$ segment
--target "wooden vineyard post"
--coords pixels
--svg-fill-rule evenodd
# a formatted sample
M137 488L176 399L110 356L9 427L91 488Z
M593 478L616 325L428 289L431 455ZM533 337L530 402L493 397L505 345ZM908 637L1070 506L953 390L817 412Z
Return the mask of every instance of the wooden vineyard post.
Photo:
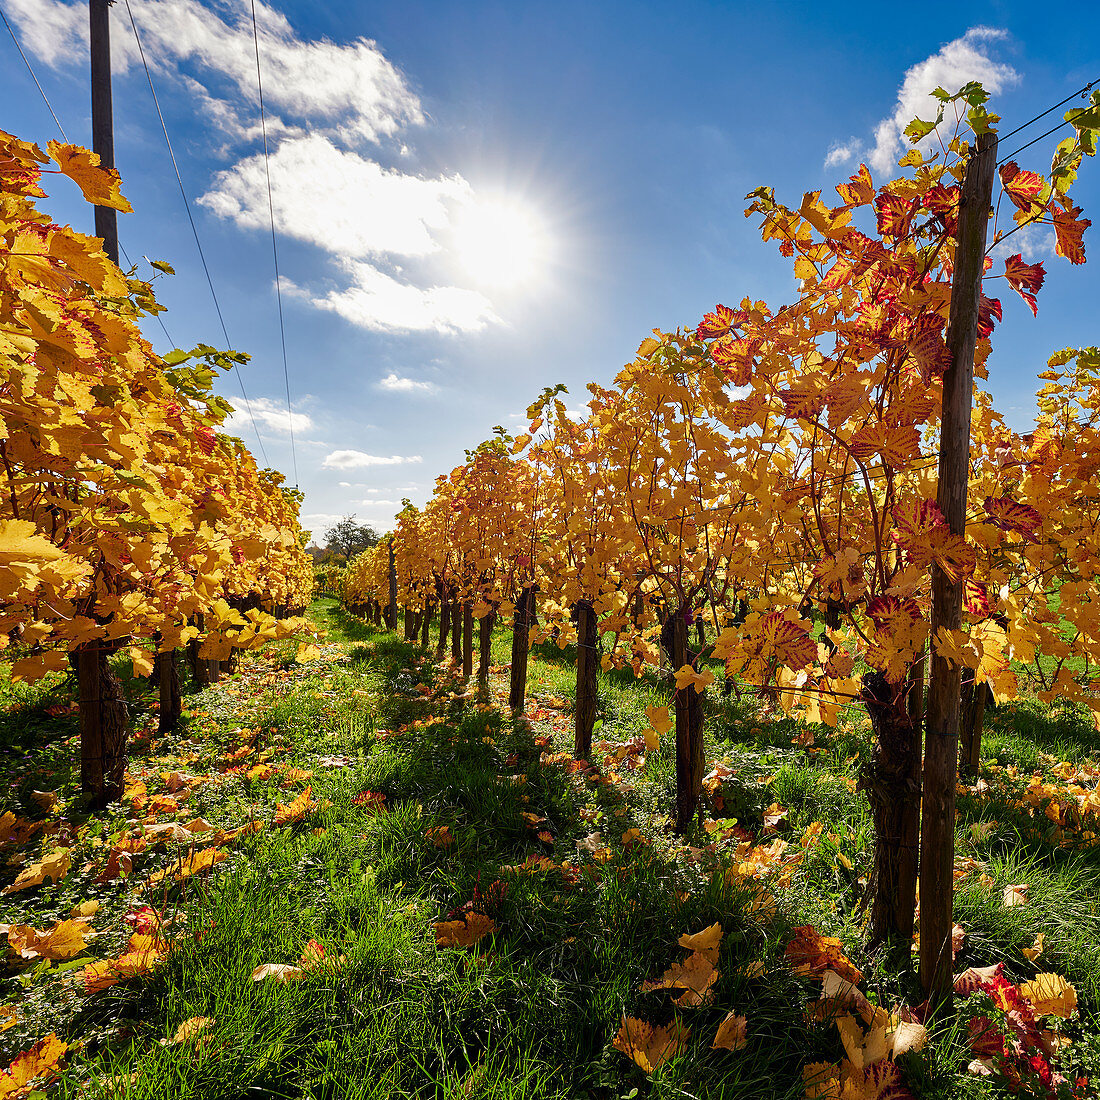
M972 682L969 691L962 691L962 703L960 715L960 746L959 769L960 775L971 778L977 776L980 763L980 753L985 711L992 694L989 683L976 684Z
M473 625L472 602L467 600L462 603L462 672L464 679L468 680L473 674Z
M451 655L452 661L456 666L460 666L462 662L462 634L461 605L457 598L453 598L451 602Z
M692 684L675 692L676 765L676 830L682 834L689 828L697 808L703 772L702 715L702 700ZM687 643L688 627L684 608L678 608L672 614L670 655L673 674L685 665L692 663Z
M575 604L577 631L577 670L575 712L575 737L574 758L587 760L591 753L592 734L596 715L598 662L598 641L595 612L591 601L581 600Z
M397 629L397 582L395 560L394 541L392 535L388 541L388 586L389 598L387 627L396 633Z
M529 648L529 631L534 616L535 590L533 585L527 585L522 590L514 611L510 678L509 707L514 711L522 711L525 704L525 697Z
M119 681L111 671L107 662L107 651L99 641L81 645L77 651L77 667L81 740L81 791L90 796L92 806L100 809L122 796L126 763L127 709Z
M158 653L159 693L159 708L158 731L163 734L176 728L182 712L182 702L178 671L177 651L174 649Z
M491 607L479 621L479 637L478 650L479 654L478 669L479 690L488 691L489 671L491 659L491 636L496 617L496 611Z
M423 612L421 638L421 645L425 648L430 647L430 631L433 614L433 604L431 600L427 600Z
M955 813L961 669L936 652L935 638L939 629L959 630L965 575L952 580L940 566L933 562L930 670L927 698L920 851L920 979L933 1008L951 1003L953 956L951 943ZM969 159L961 195L947 340L952 362L944 374L937 502L952 534L964 536L969 464L973 373L987 229L996 161L997 139L993 133L978 135L976 150Z
M445 598L441 598L440 605L440 622L438 640L436 650L436 660L442 660L446 652L451 614L451 602Z
M403 629L404 640L409 641L414 640L415 622L415 616L413 611L410 607L405 607L403 613L404 618Z

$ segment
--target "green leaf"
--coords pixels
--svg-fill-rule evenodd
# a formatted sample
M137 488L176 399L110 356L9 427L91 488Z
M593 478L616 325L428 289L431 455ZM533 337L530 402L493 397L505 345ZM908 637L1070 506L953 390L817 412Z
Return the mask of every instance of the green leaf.
M152 267L168 275L175 275L175 270L168 262L160 260L151 260L149 262Z
M914 144L928 135L936 128L937 122L929 122L918 119L914 119L904 129L904 135Z
M1000 117L990 113L979 103L972 106L967 115L967 120L973 131L977 135L990 132L995 124L1000 121Z
M191 353L183 351L179 349L174 349L163 357L164 364L168 366L175 366L184 362L191 358Z

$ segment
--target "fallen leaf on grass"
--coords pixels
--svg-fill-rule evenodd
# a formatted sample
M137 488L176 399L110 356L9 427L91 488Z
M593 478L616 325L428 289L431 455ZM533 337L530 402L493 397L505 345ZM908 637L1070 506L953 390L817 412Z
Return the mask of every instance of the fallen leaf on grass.
M109 988L121 980L146 974L164 959L170 946L156 935L135 933L129 939L127 952L117 959L101 961L87 965L83 971L84 992L89 995Z
M794 928L793 936L785 950L785 956L792 967L798 973L819 978L827 970L832 970L857 985L862 979L862 974L851 962L843 952L839 939L823 936L810 925Z
M612 1043L613 1047L631 1057L647 1074L651 1074L662 1064L680 1052L686 1044L690 1035L690 1029L683 1026L678 1019L665 1026L656 1026L641 1020L627 1017L624 1013L621 1026Z
M10 842L21 847L31 838L35 832L42 828L43 822L34 822L18 817L11 811L6 811L0 817L0 845Z
M70 915L74 918L89 918L95 915L99 911L101 904L98 900L92 899L78 904L71 909Z
M48 878L55 884L61 881L67 874L71 866L71 856L69 848L59 848L41 861L32 864L23 870L12 884L0 890L0 894L9 894L40 885Z
M1044 933L1037 933L1034 944L1029 948L1023 948L1022 953L1028 960L1033 962L1042 955L1043 949Z
M835 1064L822 1062L809 1064L803 1067L803 1081L806 1100L840 1100L840 1068Z
M495 920L481 913L472 911L464 915L465 919L451 921L435 922L434 927L436 943L438 947L468 947L479 941L485 936L496 931Z
M716 1035L712 1043L712 1049L725 1049L733 1051L741 1049L747 1045L747 1018L731 1011L719 1025Z
M454 837L447 825L427 829L425 835L426 839L430 840L433 845L440 848L448 848L454 844Z
M160 1039L160 1045L164 1046L181 1044L195 1038L195 1048L207 1044L213 1037L206 1033L214 1022L213 1018L207 1017L193 1017L179 1025L173 1039Z
M1004 888L1003 899L1003 903L1005 907L1013 907L1023 905L1027 903L1027 893L1029 889L1029 884L1019 884L1015 885L1008 885Z
M669 989L681 989L685 991L673 1001L680 1007L697 1007L709 1003L713 996L713 987L719 976L714 964L703 952L694 952L682 962L672 964L659 979L645 981L640 988L642 992Z
M17 1007L13 1005L2 1005L0 1008L0 1033L1 1033L16 1025L20 1020Z
M1053 973L1039 973L1033 981L1021 983L1019 987L1021 993L1031 1004L1037 1016L1052 1015L1065 1019L1071 1016L1077 1005L1076 989L1061 976Z
M312 812L318 807L318 803L311 801L311 786L307 786L299 796L289 805L277 803L275 812L274 825L279 826L299 821Z
M77 919L56 922L49 932L40 932L29 925L14 925L9 928L7 934L9 948L22 958L30 960L39 958L59 961L74 958L84 950L89 924L84 920Z
M170 875L177 881L211 869L214 865L228 859L227 853L221 851L214 847L192 852L186 860L182 858L174 864L167 867L151 875L148 881L150 885L161 881Z
M273 978L279 982L286 982L292 980L297 980L305 977L306 973L301 967L290 964L267 963L256 967L252 973L251 980L257 982L269 977Z
M52 1078L56 1073L58 1063L66 1051L68 1044L58 1039L56 1034L50 1034L16 1057L5 1072L0 1075L0 1097L15 1097L23 1095L31 1081L48 1074Z
M42 810L47 813L54 813L57 809L59 805L59 797L56 792L35 791L31 792L31 797Z
M297 964L284 964L274 963L262 964L254 969L251 976L252 981L257 982L269 977L273 978L278 982L304 979L310 971L320 968L337 969L346 962L343 956L338 957L326 955L325 946L314 939L310 939Z
M321 651L319 647L313 644L304 643L300 643L295 658L297 663L307 663L315 660L321 657Z

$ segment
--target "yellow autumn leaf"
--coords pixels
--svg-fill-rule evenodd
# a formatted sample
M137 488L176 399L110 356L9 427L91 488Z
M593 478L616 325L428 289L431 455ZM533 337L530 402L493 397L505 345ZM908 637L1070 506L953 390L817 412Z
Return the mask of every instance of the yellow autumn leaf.
M712 1044L712 1049L725 1049L733 1051L744 1048L747 1044L747 1018L731 1011L720 1024Z
M1029 948L1023 948L1022 953L1028 960L1033 962L1043 954L1044 933L1039 932L1036 936L1034 944Z
M79 919L70 919L58 922L47 932L40 932L28 925L15 925L10 927L7 934L9 948L23 959L41 958L58 961L74 958L84 950L85 945L84 938L90 927L87 921Z
M151 875L148 881L150 885L157 883L170 876L179 881L190 876L210 870L214 866L228 858L227 854L214 847L210 847L200 851L193 851L187 859L182 859Z
M1032 981L1020 983L1021 994L1031 1003L1037 1016L1052 1015L1065 1019L1072 1015L1077 1005L1076 989L1061 976L1053 973L1039 973Z
M673 721L670 715L669 707L647 706L645 710L646 718L655 731L662 736L670 731L673 725ZM650 747L647 740L647 748L656 748L656 746Z
M0 525L0 565L7 567L17 565L32 565L37 562L46 561L53 561L64 556L64 552L53 544L49 539L39 534L35 523L25 520L1 520Z
M56 1073L58 1063L67 1050L68 1044L58 1039L56 1034L52 1033L36 1043L28 1050L17 1056L5 1073L0 1074L0 1097L11 1097L15 1100L19 1097L26 1095L27 1086L35 1079Z
M310 643L300 643L297 650L295 659L299 663L308 663L321 657L321 650L317 645Z
M653 1073L659 1066L677 1054L686 1046L691 1031L675 1019L667 1026L657 1026L644 1021L628 1017L624 1013L621 1026L612 1043L614 1048L628 1055L647 1074Z
M59 166L61 172L75 182L81 190L86 200L94 205L112 208L127 213L133 213L130 203L120 193L120 177L117 170L101 167L99 155L79 146L51 140L47 147L50 154Z
M66 876L71 866L70 848L59 848L41 861L31 864L21 872L13 883L0 890L0 894L9 894L43 884L47 878L56 884Z

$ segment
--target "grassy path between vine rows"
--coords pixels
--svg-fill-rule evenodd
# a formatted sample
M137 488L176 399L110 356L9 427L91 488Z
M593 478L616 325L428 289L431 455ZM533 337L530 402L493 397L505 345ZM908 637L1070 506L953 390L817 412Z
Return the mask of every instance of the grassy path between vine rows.
M427 652L349 618L329 599L310 607L319 653L298 650L303 636L244 659L240 673L187 700L180 731L160 739L150 695L130 681L136 731L126 800L104 815L81 814L75 794L76 733L71 684L59 677L28 688L0 678L0 779L8 795L0 809L0 884L14 885L62 851L68 872L0 896L10 946L0 989L0 1066L51 1033L68 1044L45 1095L184 1098L581 1097L802 1097L804 1064L843 1057L836 1027L803 1013L822 986L794 975L784 951L797 925L837 937L864 975L862 990L884 1007L919 1001L911 960L863 952L861 899L873 839L857 776L870 747L867 720L854 710L837 731L809 729L731 699L709 701L707 763L730 770L708 782L706 827L684 845L668 829L674 781L671 745L644 757L636 752L648 705L667 702L666 687L616 671L601 676L598 766L589 771L571 761L572 651L540 646L531 658L529 721L514 721L502 703L510 634L494 636L493 692L483 701ZM1002 962L1013 981L1056 970L1076 985L1080 1012L1065 1025L1067 1076L1100 1071L1100 849L1092 845L1096 816L1070 812L1095 792L1100 739L1080 716L1023 706L994 713L981 783L960 796L958 920L967 934L956 967ZM970 1056L959 1028L942 1028L924 1050L898 1059L907 1086L918 1097L988 1096L988 1086L964 1073ZM676 1009L669 991L640 989L686 955L677 938L718 924L722 931L711 1003ZM649 1075L613 1044L624 1015L661 1026L678 1016L692 1032L682 1052ZM86 918L58 958L42 957L25 931ZM746 1017L746 1043L735 1051L711 1048L719 1025L731 1012ZM266 964L297 966L298 976L252 978ZM1026 904L1005 907L1004 887L1027 883ZM1043 933L1043 955L1033 963L1022 954ZM448 935L476 941L447 947Z

